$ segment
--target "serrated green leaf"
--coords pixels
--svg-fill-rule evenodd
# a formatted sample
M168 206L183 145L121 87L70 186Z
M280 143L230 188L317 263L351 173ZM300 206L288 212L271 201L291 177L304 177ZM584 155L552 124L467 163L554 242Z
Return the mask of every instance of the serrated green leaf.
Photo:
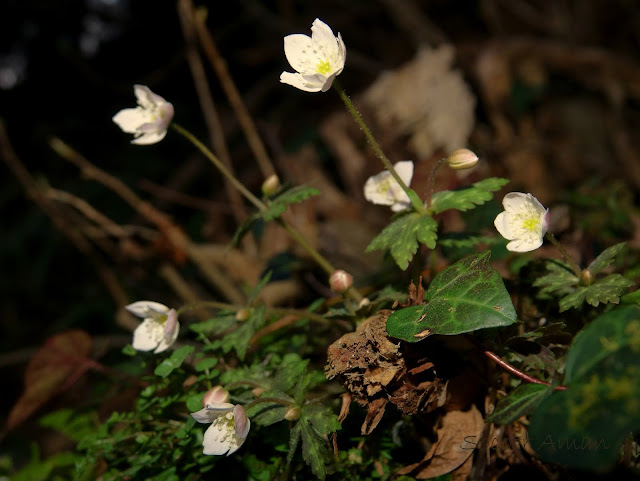
M217 365L219 359L215 358L206 358L199 361L195 364L194 368L196 372L202 372L206 370L210 369Z
M174 351L169 358L164 359L155 369L154 372L155 375L163 377L167 377L172 371L180 367L184 361L194 350L194 346L182 346L182 347Z
M483 244L490 246L503 241L495 236L493 237L462 233L449 233L439 236L438 243L439 245L444 247L467 248L473 247L479 244Z
M539 291L541 295L550 294L563 295L574 292L574 287L579 283L579 279L573 273L569 266L558 261L550 261L546 263L546 267L549 273L535 280L533 286L543 288Z
M233 248L239 246L240 242L244 237L253 227L255 223L261 219L261 215L256 213L246 218L242 223L236 230L232 238L227 247L227 251Z
M545 397L552 393L553 388L541 384L527 383L523 383L512 391L509 395L499 401L498 402L494 411L486 420L486 422L492 422L500 425L509 424L524 415L530 414L542 401Z
M275 389L264 391L260 398L278 399L284 402L275 402L267 401L257 403L247 410L247 414L253 422L263 426L268 426L283 420L286 413L294 402L293 398L289 396L285 393Z
M431 213L437 214L446 210L453 209L464 211L475 208L477 205L481 205L493 198L493 193L509 182L507 179L499 178L487 178L475 183L470 186L455 190L438 192L433 195L431 204L428 209Z
M300 382L305 372L306 368L309 363L309 359L302 359L298 354L292 353L288 353L283 358L278 367L273 379L273 386L278 389L284 392L288 392Z
M220 315L202 322L189 324L189 329L195 333L210 334L220 334L226 331L236 324L235 314L220 314Z
M602 303L619 303L620 297L626 289L634 285L632 281L619 274L611 274L587 286L581 286L577 288L575 292L561 299L559 303L560 312L579 307L586 301L590 305L595 307Z
M426 293L427 304L409 307L395 312L387 319L387 330L390 336L410 342L417 342L432 334L453 335L491 327L506 326L515 322L517 316L509 295L500 276L489 264L490 251L466 257L439 273L431 283Z
M435 248L437 236L437 222L429 215L412 212L407 214L402 215L396 219L381 232L369 245L366 249L366 252L377 250L390 249L391 255L402 270L406 270L409 262L413 257L417 251L419 243L423 243L430 249Z
M298 186L282 193L277 197L269 202L267 206L267 210L258 214L266 221L271 221L281 216L290 204L302 202L310 197L319 195L320 191L315 188L304 186Z
M306 463L310 466L312 471L320 480L325 480L326 472L325 464L328 459L327 447L323 438L315 431L311 425L304 421L299 422L301 426L302 456Z
M640 411L639 407L640 385L637 380L640 376L640 306L621 306L600 316L589 324L575 337L567 355L565 382L568 390L555 392L542 402L532 417L528 433L532 448L545 460L577 468L589 470L605 470L611 468L617 461L622 443L629 432L640 432Z
M290 431L289 448L287 456L287 464L290 464L297 449L301 435L302 425L300 421L296 422Z
M592 261L588 268L594 275L601 271L610 265L614 262L616 256L623 250L626 245L626 242L622 242L606 249Z
M237 328L228 333L224 338L222 346L223 352L227 353L233 348L241 360L244 360L246 352L254 333L263 326L266 320L265 315L266 308L263 304L250 310L250 317L246 320L237 324Z

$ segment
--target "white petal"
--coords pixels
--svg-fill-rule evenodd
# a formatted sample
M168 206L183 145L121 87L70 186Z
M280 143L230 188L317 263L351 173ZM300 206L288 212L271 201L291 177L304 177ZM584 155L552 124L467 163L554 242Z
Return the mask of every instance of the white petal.
M528 202L528 197L532 194L526 194L518 192L512 192L505 195L502 202L503 206L507 212L515 212L520 210L523 203Z
M190 413L195 420L200 423L210 423L220 415L221 413L214 411L210 410L205 407L199 411Z
M139 351L149 351L156 348L164 338L164 330L162 324L152 319L146 319L135 329L132 344L133 348Z
M391 181L395 181L391 177L391 175L387 170L368 178L364 186L364 198L368 201L378 205L392 205L396 202L388 193L389 188ZM384 185L385 181L389 185Z
M149 317L149 312L166 313L170 310L168 307L162 304L152 301L148 301L138 301L126 306L125 305L125 309L137 316L143 318Z
M399 176L408 187L411 182L413 175L414 169L414 165L412 161L401 161L394 164L394 168Z
M287 72L283 72L280 77L281 83L287 84L295 87L301 90L309 92L320 92L324 85L324 82L317 84L310 84L307 80L306 82L304 78L300 73L295 74Z
M166 135L168 131L164 130L160 131L147 132L138 137L131 141L131 143L139 145L148 145L156 143L162 140Z
M410 200L405 201L407 202L397 202L391 206L391 210L394 212L399 212L405 210L411 206L411 204ZM403 192L403 193L407 198L408 200L408 196L405 195L407 194Z
M494 225L498 231L504 238L511 241L514 237L509 224L508 219L509 213L505 211L498 214L494 221Z
M343 41L340 33L339 33L337 39L338 37L338 42L339 52L338 56L339 60L339 68L336 73L336 75L340 74L342 71L344 67L346 60L346 47Z
M284 45L285 55L292 68L298 72L308 74L312 74L316 72L317 64L323 60L316 48L316 53L313 52L315 48L310 37L302 34L294 34L284 37Z
M176 325L175 327L168 337L165 334L165 330L166 332L164 325L162 328L163 332L163 336L157 347L154 351L156 354L164 351L168 349L176 340L178 336L180 328L180 323L176 321Z
M203 453L206 455L221 455L227 453L232 447L236 447L235 439L235 435L229 431L229 427L226 419L223 417L214 420L209 428L205 432L203 442Z
M235 405L227 402L220 402L222 403L207 404L206 409L217 412L227 412L232 411L235 407Z
M153 93L147 86L141 85L134 85L134 93L136 97L138 104L145 109L151 110L159 104L165 102L163 98Z
M516 252L527 252L532 251L538 248L542 245L543 241L542 237L536 238L530 237L532 238L522 238L516 239L508 243L506 247L509 251Z
M151 116L149 112L139 107L135 108L123 109L113 116L112 119L125 133L135 133L140 126L152 120Z
M332 29L325 23L316 17L311 27L312 35L312 41L315 47L323 53L322 57L329 60L337 60L340 51L337 40L333 33ZM332 67L336 68L333 64Z

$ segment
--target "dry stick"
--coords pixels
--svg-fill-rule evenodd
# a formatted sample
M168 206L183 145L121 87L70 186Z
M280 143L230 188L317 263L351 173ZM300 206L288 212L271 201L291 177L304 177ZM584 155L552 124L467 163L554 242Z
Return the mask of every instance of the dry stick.
M505 361L497 355L491 351L485 350L483 354L495 362L509 372L513 374L523 380L531 383L540 384L548 386L552 386L550 383L533 377L519 370L510 364ZM567 386L562 385L558 385L553 389L560 391L567 390Z
M127 304L128 300L124 290L120 285L115 274L99 257L91 244L80 232L69 225L65 218L60 215L38 186L35 180L17 155L10 141L3 121L0 118L0 150L2 158L22 185L28 197L38 205L51 219L54 225L80 252L89 258L100 278L113 298L116 305L120 307ZM119 315L116 319L118 324L126 329L133 330L138 324L134 319L128 316Z
M244 303L244 295L229 281L227 276L210 264L206 258L193 245L191 241L182 231L179 227L174 224L168 216L137 196L137 194L119 179L96 167L69 146L59 139L54 137L50 141L51 146L61 157L75 165L81 172L85 176L103 184L119 196L141 215L157 227L176 248L185 252L188 258L194 262L212 285L217 289L229 300L235 303Z
M190 9L195 20L195 29L204 52L215 72L234 112L247 139L249 146L253 152L264 179L275 173L274 167L249 112L245 105L227 68L226 62L221 56L216 46L214 39L206 27L205 18L201 11L194 11L194 6L192 0L180 0L184 7Z
M211 92L203 64L197 49L196 40L195 23L191 9L182 1L178 1L178 11L186 44L185 54L192 76L203 114L209 133L210 141L223 164L234 174L233 167L221 124ZM230 183L227 178L223 178L225 190L230 201L236 224L241 225L248 216L240 194ZM257 251L256 246L252 239L248 237L243 240L243 244L253 252Z

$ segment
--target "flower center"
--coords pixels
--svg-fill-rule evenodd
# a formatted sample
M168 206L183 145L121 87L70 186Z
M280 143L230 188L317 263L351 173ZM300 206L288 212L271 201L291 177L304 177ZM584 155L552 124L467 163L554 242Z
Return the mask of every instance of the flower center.
M316 66L316 72L322 74L322 75L326 75L331 71L331 67L329 62L327 60L323 61L320 61Z
M539 229L539 219L535 218L527 218L522 222L522 226L525 230L530 231L538 231Z

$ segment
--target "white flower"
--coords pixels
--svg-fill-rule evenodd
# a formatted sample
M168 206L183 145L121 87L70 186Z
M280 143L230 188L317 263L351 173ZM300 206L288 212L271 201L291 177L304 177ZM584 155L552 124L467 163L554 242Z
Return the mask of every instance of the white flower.
M246 414L245 410L242 406L224 402L220 403L208 404L201 410L190 414L197 422L204 423L212 423L206 431L204 435L203 443L203 453L207 455L230 455L240 448L246 439L250 428L250 421Z
M132 344L133 348L140 351L154 351L154 353L159 353L164 351L170 347L177 339L180 327L175 309L169 309L166 305L151 301L139 301L124 307L130 312L135 315L144 319L142 323L135 329Z
M544 236L548 229L549 210L544 207L538 200L529 193L512 192L506 195L503 200L504 211L496 217L494 224L499 233L510 242L506 246L508 250L515 252L526 252L534 250L542 245Z
M134 139L131 143L143 145L156 143L163 139L166 135L168 127L174 115L174 109L172 104L165 101L165 99L154 93L148 87L141 85L134 85L134 92L137 99L138 107L134 108L124 109L118 112L112 119L124 132L134 134Z
M346 48L339 33L336 38L328 25L316 18L312 25L312 36L297 34L288 35L284 39L284 46L286 58L291 66L297 73L283 72L280 77L281 82L309 92L327 91L331 86L334 78L342 72L346 58Z
M388 170L385 170L367 180L364 187L364 193L365 199L375 204L382 205L390 205L393 212L401 211L409 207L411 203L408 196ZM394 169L405 184L409 187L413 174L413 170L414 166L412 161L402 161L394 164Z

